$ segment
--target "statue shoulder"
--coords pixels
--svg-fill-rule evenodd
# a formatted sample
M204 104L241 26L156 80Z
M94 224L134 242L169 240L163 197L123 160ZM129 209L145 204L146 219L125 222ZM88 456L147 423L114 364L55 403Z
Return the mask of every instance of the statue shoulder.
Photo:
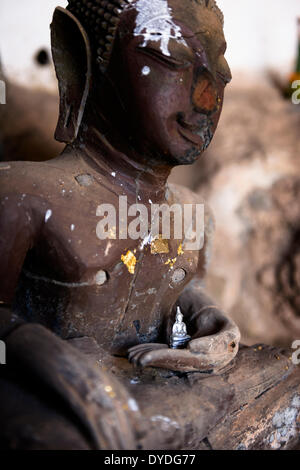
M67 158L60 156L55 159L43 162L31 162L27 161L13 162L0 162L0 198L11 195L12 196L25 195L34 199L39 199L40 201L53 200L60 200L60 198L72 192L79 185L74 178L82 173L80 166L76 164L76 158Z
M36 195L45 193L51 180L51 172L52 174L51 166L44 162L43 163L22 161L18 162L9 162L0 162L0 196L8 194L27 194Z
M63 185L66 174L61 168L51 161L47 162L0 162L0 208L2 216L7 223L8 218L7 214L20 220L34 220L39 225L46 215L51 213L52 206L55 202L58 203L63 196L62 192L66 190Z

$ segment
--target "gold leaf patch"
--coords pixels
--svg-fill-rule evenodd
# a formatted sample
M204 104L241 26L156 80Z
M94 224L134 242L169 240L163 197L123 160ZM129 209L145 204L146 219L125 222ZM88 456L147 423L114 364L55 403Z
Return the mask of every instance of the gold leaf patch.
M126 266L130 274L134 274L137 261L136 257L130 250L128 251L127 251L126 255L122 255L121 258L122 261Z
M172 258L174 259L168 259L168 260L165 264L165 265L169 265L172 270L177 260L177 258Z
M184 254L183 246L182 248L182 243L180 243L180 244L177 251L179 257L180 256Z
M161 235L159 235L159 237L151 242L151 254L168 254L169 252L169 245L168 240L163 239Z

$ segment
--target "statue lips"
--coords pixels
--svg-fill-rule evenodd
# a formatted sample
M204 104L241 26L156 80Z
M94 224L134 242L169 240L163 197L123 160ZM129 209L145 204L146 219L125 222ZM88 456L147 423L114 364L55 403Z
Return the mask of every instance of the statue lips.
M178 130L181 136L187 140L201 148L202 148L205 142L204 136L205 134L208 130L208 126L207 122L203 122L203 126L199 127L199 125L196 126L181 119L177 121L179 125Z
M179 127L179 132L183 138L196 145L198 146L196 147L202 147L204 143L203 138L189 130Z

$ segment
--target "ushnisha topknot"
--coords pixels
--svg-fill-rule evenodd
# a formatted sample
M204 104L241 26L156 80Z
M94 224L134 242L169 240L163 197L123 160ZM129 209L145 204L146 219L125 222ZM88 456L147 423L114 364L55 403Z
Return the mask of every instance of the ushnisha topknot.
M103 68L108 66L118 25L120 21L120 17L125 7L131 4L133 0L68 0L69 4L67 8L80 22L85 29L90 40L92 49L96 56L97 61Z
M69 4L67 8L80 22L85 29L91 42L91 47L96 60L100 64L101 70L106 69L109 63L118 26L120 22L121 15L125 8L132 4L139 4L139 0L68 0ZM223 14L216 4L215 0L189 0L196 2L199 6L203 6L210 9L216 13L222 24L224 21ZM143 4L148 1L153 8L156 0L143 0ZM158 0L167 2L167 0Z

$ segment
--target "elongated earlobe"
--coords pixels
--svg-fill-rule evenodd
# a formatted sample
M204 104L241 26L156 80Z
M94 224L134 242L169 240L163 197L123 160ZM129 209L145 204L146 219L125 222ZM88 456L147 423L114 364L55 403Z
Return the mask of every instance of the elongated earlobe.
M91 52L89 40L83 27L73 14L59 6L54 13L51 29L52 53L59 85L60 103L59 119L55 134L56 140L67 143L72 143L77 137L82 120L90 88L91 78Z

